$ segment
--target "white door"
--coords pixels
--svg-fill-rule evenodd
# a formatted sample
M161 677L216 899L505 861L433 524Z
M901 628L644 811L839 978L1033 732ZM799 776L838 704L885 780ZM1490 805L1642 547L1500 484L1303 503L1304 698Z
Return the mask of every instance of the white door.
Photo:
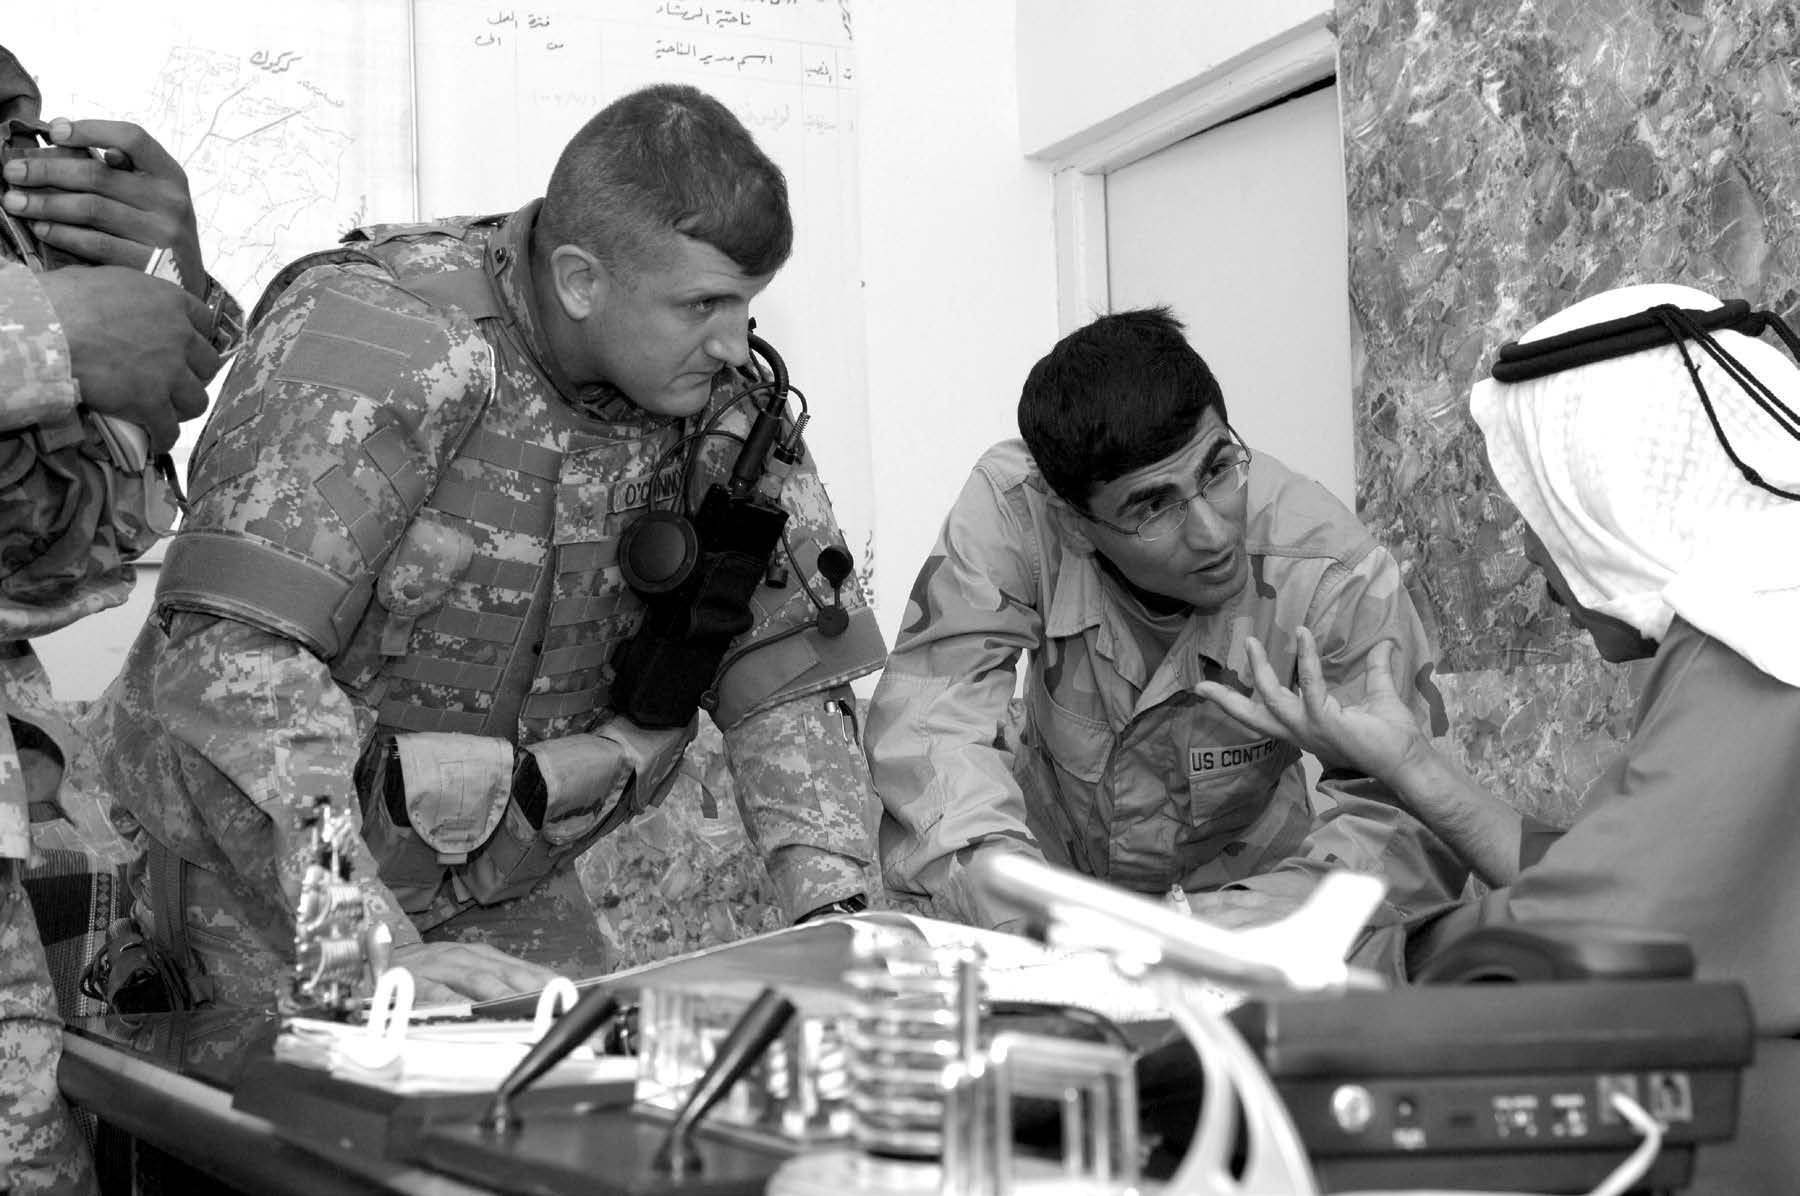
M1170 305L1220 382L1231 420L1252 447L1265 449L1354 507L1355 487L1345 200L1336 87L1326 86L1186 139L1105 175L1109 304L1114 311L1156 304Z

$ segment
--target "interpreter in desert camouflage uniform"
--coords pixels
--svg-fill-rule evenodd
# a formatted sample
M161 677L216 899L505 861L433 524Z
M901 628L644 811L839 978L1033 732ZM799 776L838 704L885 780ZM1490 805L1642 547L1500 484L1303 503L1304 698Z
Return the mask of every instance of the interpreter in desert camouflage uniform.
M1196 913L1228 923L1263 921L1297 903L1327 866L1382 873L1398 909L1445 898L1460 889L1465 871L1431 834L1364 785L1329 785L1336 806L1318 817L1297 750L1248 731L1192 692L1203 678L1249 687L1244 640L1257 635L1284 677L1294 668L1296 633L1306 626L1318 641L1331 691L1347 702L1361 696L1368 649L1390 639L1416 715L1442 733L1445 713L1429 680L1434 654L1391 557L1326 490L1237 440L1213 377L1165 308L1106 316L1063 339L1029 374L1018 409L1024 440L999 443L979 460L918 577L895 649L869 706L866 745L884 811L880 853L889 896L947 918L1008 929L1017 917L971 889L967 868L985 852L1027 853L1149 895L1185 890ZM1006 729L1020 653L1028 656L1022 728Z
M159 847L186 861L190 938L222 1002L267 1004L290 952L303 837L294 816L316 794L360 806L363 835L354 867L405 963L424 984L480 998L542 984L544 966L578 976L605 970L603 938L571 865L581 850L663 797L696 725L647 732L611 710L614 650L638 628L645 607L618 567L619 536L653 505L668 509L682 492L687 449L700 448L686 494L693 500L733 462L752 413L731 398L746 387L748 308L788 256L792 233L783 178L727 109L692 88L654 87L609 104L566 148L543 199L507 215L354 230L343 247L295 263L272 285L195 456L190 515L166 557L156 608L103 712L113 789ZM765 478L790 516L778 561L792 578L756 589L753 627L726 660L713 709L752 830L791 918L861 899L873 853L866 765L842 727L849 680L879 667L885 647L857 585L844 587L849 629L834 638L803 628L830 594L816 561L841 536L810 458Z
M206 284L185 179L163 149L135 126L95 120L40 126L38 89L15 58L0 46L0 136L10 148L34 144L41 129L62 145L111 146L130 154L134 167L122 171L89 158L8 162L0 234L0 712L0 911L0 1188L17 1194L92 1192L95 1181L85 1146L56 1090L62 1031L50 974L23 882L35 823L59 828L78 842L85 833L107 834L91 800L71 824L62 773L78 748L69 728L70 706L58 703L28 640L124 602L134 581L131 563L155 540L165 501L154 473L129 471L110 454L94 416L111 415L147 429L151 451L167 452L179 422L205 409L205 384L219 367L212 309L177 286L142 273L152 245L176 250L197 282ZM89 261L37 273L60 249ZM104 201L82 215L83 193L99 194Z

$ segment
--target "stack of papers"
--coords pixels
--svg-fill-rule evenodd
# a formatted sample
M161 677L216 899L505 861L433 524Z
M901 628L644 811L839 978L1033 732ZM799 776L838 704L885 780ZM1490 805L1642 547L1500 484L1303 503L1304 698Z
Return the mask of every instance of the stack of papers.
M277 1061L323 1070L336 1078L399 1093L493 1092L537 1040L538 1030L528 1021L429 1022L411 1024L399 1040L373 1035L368 1026L294 1017L286 1023L273 1048ZM535 1082L534 1088L634 1082L638 1066L636 1058L597 1054L584 1044Z

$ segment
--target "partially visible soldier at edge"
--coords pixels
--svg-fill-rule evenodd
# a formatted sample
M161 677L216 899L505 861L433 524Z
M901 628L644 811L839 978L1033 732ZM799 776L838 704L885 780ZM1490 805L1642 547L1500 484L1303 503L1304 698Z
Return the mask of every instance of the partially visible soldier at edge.
M162 147L135 125L99 120L41 122L39 89L14 55L0 46L0 137L7 145L0 237L0 609L0 852L0 1189L21 1196L95 1191L95 1178L84 1140L56 1091L62 1029L48 963L23 882L35 832L56 833L105 853L118 845L96 803L63 783L81 749L70 725L76 704L58 702L29 640L126 601L135 578L132 563L156 540L166 498L156 472L113 456L96 417L110 416L145 429L150 453L163 454L174 444L178 423L204 411L206 389L240 328L235 306L205 274L186 177ZM87 156L28 157L46 139L62 146L106 148L130 159L122 167ZM143 272L157 249L167 250L189 288Z
M425 999L488 998L543 985L551 969L577 977L606 970L604 940L572 864L598 838L662 799L697 725L647 732L611 711L614 649L638 628L644 607L618 570L618 537L648 509L722 478L751 419L742 402L750 306L789 256L793 232L784 177L725 107L693 88L663 84L610 103L565 146L543 198L505 215L353 230L342 247L295 262L270 287L195 455L190 512L163 568L156 609L101 710L110 788L141 822L148 863L134 885L135 912L155 937L148 873L172 858L185 892L187 964L221 1004L265 1004L290 957L304 842L295 814L319 795L361 807L355 873ZM842 537L810 458L780 479L788 584L757 587L753 626L728 656L713 710L749 829L791 919L864 904L874 808L859 747L843 730L849 680L881 667L886 646L855 580L842 591L850 626L841 636L798 631L827 593L816 560ZM698 469L683 473L685 449L698 443Z

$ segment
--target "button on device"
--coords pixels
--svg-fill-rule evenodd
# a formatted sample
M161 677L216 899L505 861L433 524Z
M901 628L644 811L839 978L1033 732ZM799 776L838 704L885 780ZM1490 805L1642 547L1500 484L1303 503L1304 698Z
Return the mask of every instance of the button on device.
M1369 1090L1361 1085L1350 1084L1340 1086L1333 1091L1330 1104L1333 1116L1338 1127L1348 1133L1359 1133L1365 1130L1371 1122L1373 1114L1373 1101Z

